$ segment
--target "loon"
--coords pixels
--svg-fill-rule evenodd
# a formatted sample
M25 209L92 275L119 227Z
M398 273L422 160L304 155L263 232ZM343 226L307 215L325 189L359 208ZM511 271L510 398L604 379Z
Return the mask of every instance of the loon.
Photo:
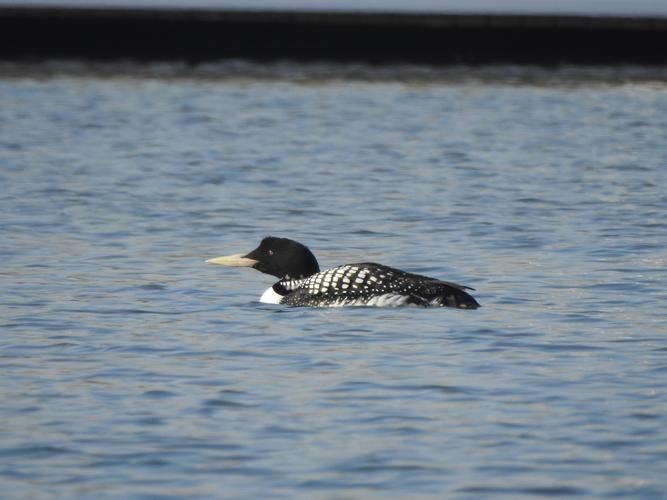
M269 236L263 239L258 247L245 255L238 254L208 259L208 263L239 267L251 267L261 272L278 277L279 281L263 293L259 302L297 306L393 306L414 305L427 307L438 306L472 309L480 307L477 301L464 290L474 290L469 287L403 271L376 263L367 262L343 265L321 271L314 255L305 245L290 239Z

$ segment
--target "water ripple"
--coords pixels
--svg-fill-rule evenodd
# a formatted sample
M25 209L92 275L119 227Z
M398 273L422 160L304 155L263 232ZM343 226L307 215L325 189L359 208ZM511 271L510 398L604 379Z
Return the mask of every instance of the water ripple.
M0 63L0 256L1 480L3 497L236 498L389 498L586 497L664 498L667 431L665 303L667 192L664 148L667 113L663 68L432 68L224 61L212 64L112 64L48 62L28 68ZM323 266L371 260L474 287L483 307L475 311L409 308L305 309L259 304L258 299L274 278L249 269L229 269L203 264L211 256L249 251L267 234L291 236L310 245Z

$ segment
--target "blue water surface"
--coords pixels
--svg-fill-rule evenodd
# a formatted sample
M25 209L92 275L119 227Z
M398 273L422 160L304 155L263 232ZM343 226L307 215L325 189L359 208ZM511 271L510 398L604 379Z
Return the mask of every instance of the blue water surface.
M35 67L0 77L0 483L3 498L407 498L572 497L666 498L667 465L667 86L664 80L570 80L555 73L546 78L475 79L485 69L469 69L470 78L405 78L401 68L363 70L377 78L348 78L334 65L323 79L296 65L273 75L178 75L68 72ZM203 263L208 257L251 250L265 234L291 237L309 245L324 267L367 259L475 287L482 309L285 308L256 302L273 278L249 269L227 269Z

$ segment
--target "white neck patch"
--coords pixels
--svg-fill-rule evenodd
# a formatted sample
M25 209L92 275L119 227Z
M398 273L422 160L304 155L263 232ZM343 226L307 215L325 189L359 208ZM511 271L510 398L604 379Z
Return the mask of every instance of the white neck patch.
M260 299L260 303L276 304L280 304L283 296L277 293L273 289L273 287L269 287L262 295Z

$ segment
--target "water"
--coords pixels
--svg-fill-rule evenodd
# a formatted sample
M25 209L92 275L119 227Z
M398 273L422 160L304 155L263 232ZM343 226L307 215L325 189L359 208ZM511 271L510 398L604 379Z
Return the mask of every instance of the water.
M0 329L0 481L4 498L462 498L566 496L664 498L667 467L667 321L665 283L667 279L667 87L661 80L574 81L556 72L517 81L482 78L485 68L464 71L470 78L405 78L402 69L377 69L378 79L313 78L303 66L263 77L220 74L203 78L56 73L44 66L0 78ZM289 236L308 244L324 266L368 259L473 286L482 309L304 309L262 305L255 301L273 278L251 271L204 265L205 258L252 249L267 234Z
M545 0L413 0L408 3L401 0L329 0L314 2L307 0L0 0L0 5L16 6L94 7L153 8L172 8L276 10L335 11L339 10L372 12L387 11L396 13L407 12L425 12L476 13L480 14L497 13L522 13L556 15L631 16L663 17L667 15L667 7L662 0L633 0L632 4L624 0L560 0L556 3Z

